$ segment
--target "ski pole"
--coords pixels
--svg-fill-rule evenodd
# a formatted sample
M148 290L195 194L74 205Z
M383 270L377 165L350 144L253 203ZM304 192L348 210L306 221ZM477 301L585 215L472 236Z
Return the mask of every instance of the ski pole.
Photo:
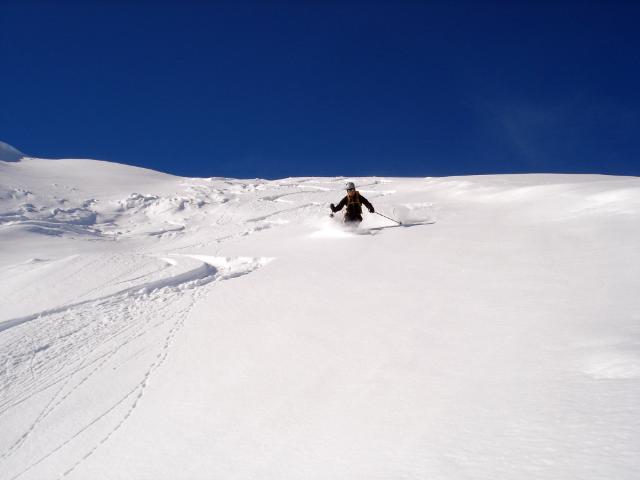
M378 212L374 212L377 214L398 224L401 225L402 225L402 222L389 217L382 214Z

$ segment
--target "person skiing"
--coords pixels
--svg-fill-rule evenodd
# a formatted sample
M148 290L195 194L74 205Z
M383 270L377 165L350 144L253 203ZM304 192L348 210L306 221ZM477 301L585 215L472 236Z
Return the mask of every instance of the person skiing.
M363 220L362 215L362 204L364 204L368 209L370 213L374 213L374 207L368 200L357 191L353 182L347 182L346 187L347 195L341 200L337 206L332 203L331 202L330 207L333 213L340 212L346 205L346 210L344 216L344 222L347 223L357 225Z

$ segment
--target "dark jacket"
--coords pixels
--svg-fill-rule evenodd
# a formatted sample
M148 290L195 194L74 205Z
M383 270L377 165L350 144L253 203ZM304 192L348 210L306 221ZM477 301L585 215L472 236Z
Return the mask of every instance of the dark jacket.
M364 197L360 193L356 191L351 201L349 201L349 195L345 196L339 203L337 206L332 207L333 213L338 212L346 206L345 219L347 221L362 221L362 203L372 212L374 211L372 204Z

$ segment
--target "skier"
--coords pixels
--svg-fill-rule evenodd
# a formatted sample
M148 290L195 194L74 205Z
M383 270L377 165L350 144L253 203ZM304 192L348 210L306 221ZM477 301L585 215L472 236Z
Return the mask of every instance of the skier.
M361 205L364 204L368 209L370 213L374 213L374 208L372 204L356 190L354 182L347 182L346 187L347 195L341 200L337 206L332 203L330 207L333 213L340 212L346 205L346 210L344 216L344 223L351 224L356 226L363 220L362 215L362 209Z

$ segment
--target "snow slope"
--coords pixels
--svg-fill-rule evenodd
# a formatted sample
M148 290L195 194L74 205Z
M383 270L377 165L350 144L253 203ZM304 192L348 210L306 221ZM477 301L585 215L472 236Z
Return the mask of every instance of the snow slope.
M18 161L26 155L19 151L15 148L8 144L0 141L0 161L10 162L14 162Z
M25 160L0 163L0 479L252 479L634 479L640 477L640 180L632 177L527 175L444 178L353 178L379 212L400 218L411 226L399 227L381 217L367 214L360 232L347 231L327 216L327 205L340 199L345 178L289 178L276 181L180 178L134 167L90 160Z

